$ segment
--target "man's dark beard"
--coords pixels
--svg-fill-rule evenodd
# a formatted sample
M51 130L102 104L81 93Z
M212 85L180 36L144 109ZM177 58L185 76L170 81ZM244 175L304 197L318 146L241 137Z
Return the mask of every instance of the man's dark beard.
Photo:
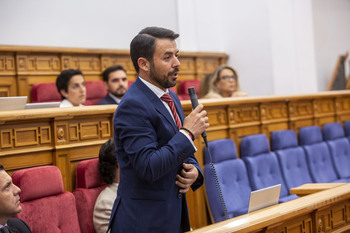
M121 99L125 94L126 93L121 94L114 92L113 94L112 92L110 93L116 97Z
M110 93L112 94L116 97L120 99L126 94L120 94Z
M174 73L179 72L179 68L174 68L174 70L170 72L165 76L158 76L158 75L155 71L155 67L153 61L151 61L150 64L150 79L162 87L166 89L167 88L173 87L175 86L177 81L174 82L176 83L171 83L168 78L168 77L173 75Z

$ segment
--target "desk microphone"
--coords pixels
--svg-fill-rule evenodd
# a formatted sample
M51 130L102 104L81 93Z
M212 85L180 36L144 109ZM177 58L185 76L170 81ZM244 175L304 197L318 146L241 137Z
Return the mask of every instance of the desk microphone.
M198 99L196 94L195 89L194 87L190 87L189 86L188 91L192 105L192 108L195 109L198 105ZM208 147L207 136L206 131L205 131L201 134L204 140L206 147Z

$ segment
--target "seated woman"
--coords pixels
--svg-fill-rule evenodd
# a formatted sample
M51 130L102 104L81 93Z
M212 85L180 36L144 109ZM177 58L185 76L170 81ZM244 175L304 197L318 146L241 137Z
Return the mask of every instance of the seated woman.
M86 90L84 77L81 71L79 70L72 69L68 69L63 71L58 76L56 80L56 84L58 91L60 94L63 100L60 105L60 107L64 107L83 106L82 103L86 102Z
M115 200L117 195L119 175L118 170L117 155L116 155L114 139L111 138L101 146L99 154L99 169L101 177L108 186L102 190L97 199L95 203L93 215L93 220L94 228L96 233L104 233L107 231L113 204Z
M217 68L212 75L206 77L201 83L201 87L202 93L199 94L201 98L214 98L233 97L248 96L247 93L241 91L239 85L237 72L233 68L229 66L224 65ZM206 91L206 86L207 88L208 91Z

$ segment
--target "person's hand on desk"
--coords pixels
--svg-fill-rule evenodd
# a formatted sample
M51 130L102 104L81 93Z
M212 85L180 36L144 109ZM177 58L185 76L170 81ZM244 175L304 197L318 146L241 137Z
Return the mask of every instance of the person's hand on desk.
M207 113L204 109L203 111L204 106L201 104L199 104L185 119L183 125L183 127L187 129L191 132L192 132L195 138L198 136L208 128L209 126L208 120Z
M196 167L191 164L189 164L183 163L183 170L182 168L181 174L177 174L175 183L179 188L180 186L179 192L182 193L186 193L194 182L197 180L198 176L198 171Z

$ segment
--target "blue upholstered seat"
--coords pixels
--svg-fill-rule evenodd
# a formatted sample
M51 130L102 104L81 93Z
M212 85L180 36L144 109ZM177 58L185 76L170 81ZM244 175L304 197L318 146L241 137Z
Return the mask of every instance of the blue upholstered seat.
M307 165L306 156L303 148L299 146L297 136L293 130L281 130L279 131L275 131L271 133L271 149L276 153L281 171L283 177L288 190L306 183L311 183L313 182L311 178L309 170Z
M347 181L344 179L339 179L334 169L329 149L325 141L323 141L322 133L320 127L316 126L309 126L300 128L299 133L300 144L304 149L306 154L307 162L312 180L317 183L343 182Z
M230 218L245 214L246 214L248 210L249 200L251 189L248 178L246 168L242 160L237 158L236 144L230 139L220 139L208 143L212 157L212 162L215 168L222 193L228 212ZM223 207L220 201L219 194L215 182L212 170L210 166L209 155L207 149L205 149L204 158L205 166L204 164L205 186L212 217L216 223L225 219Z
M252 190L256 190L277 184L281 184L280 202L285 202L297 198L297 195L290 195L288 190L283 180L277 158L274 152L271 152L269 148L269 143L267 137L263 134L258 134L256 135L250 135L243 138L240 145L241 151L241 156L244 161L246 165L251 186Z
M326 142L329 148L333 164L338 178L345 179L349 182L350 180L350 144L349 140L345 136L344 128L341 124L336 122L337 123L329 123L324 125L322 129L323 135Z

